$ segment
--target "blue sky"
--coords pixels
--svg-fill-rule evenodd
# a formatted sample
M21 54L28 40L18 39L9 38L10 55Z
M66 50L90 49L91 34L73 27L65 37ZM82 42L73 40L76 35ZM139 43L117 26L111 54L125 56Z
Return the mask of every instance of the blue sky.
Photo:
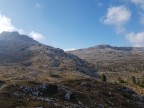
M144 0L0 0L0 32L5 31L17 31L23 34L26 34L39 41L45 44L56 47L66 50L67 49L76 49L89 47L101 44L108 44L116 46L144 46Z

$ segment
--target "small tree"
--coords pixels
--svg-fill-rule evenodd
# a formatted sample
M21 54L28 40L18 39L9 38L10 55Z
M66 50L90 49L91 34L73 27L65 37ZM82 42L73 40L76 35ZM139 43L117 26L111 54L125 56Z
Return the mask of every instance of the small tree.
M142 75L141 79L140 86L144 87L144 75Z
M107 82L107 80L106 75L102 74L100 78L102 80L100 81Z
M136 84L136 80L135 76L132 76L131 79L133 84Z

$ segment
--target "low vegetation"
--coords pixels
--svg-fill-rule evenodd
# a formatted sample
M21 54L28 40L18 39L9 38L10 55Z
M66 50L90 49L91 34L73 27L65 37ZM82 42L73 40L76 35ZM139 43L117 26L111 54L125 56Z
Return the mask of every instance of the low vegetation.
M17 108L15 107L22 108L64 108L68 107L73 108L109 108L107 107L116 108L143 108L144 102L143 104L144 98L144 97L143 97L139 95L131 89L128 88L124 86L122 86L118 84L112 84L105 82L101 82L94 79L81 79L77 80L68 80L53 84L45 83L41 83L33 81L24 81L10 82L12 83L5 82L6 86L2 89L0 91L0 106L3 108Z

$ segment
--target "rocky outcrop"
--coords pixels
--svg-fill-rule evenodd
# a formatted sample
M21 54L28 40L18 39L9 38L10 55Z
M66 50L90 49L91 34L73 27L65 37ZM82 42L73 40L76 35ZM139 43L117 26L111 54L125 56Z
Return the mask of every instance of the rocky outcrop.
M79 80L70 80L55 84L44 83L28 82L21 82L17 84L9 85L3 89L6 91L1 91L0 94L0 101L4 101L4 99L6 100L4 103L0 102L0 106L8 105L8 107L4 107L4 108L8 108L13 106L16 107L41 107L45 108L49 107L58 108L110 108L108 107L115 108L120 108L118 107L127 108L143 108L144 104L144 97L139 95L131 89L117 84L113 84L105 83L90 79L83 79Z
M38 96L38 97L42 96L46 96L51 95L58 93L58 86L57 85L53 85L49 84L50 85L46 84L42 84L36 87L20 87L22 92L33 96Z

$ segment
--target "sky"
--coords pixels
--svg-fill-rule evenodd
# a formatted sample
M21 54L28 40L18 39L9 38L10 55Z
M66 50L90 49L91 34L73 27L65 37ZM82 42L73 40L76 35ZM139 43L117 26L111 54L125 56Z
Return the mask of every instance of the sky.
M102 44L108 44L114 46L133 46L140 47L144 46L144 0L0 0L0 33L4 31L17 31L21 34L25 34L42 43L48 45L66 50L72 50L76 49L85 48Z

